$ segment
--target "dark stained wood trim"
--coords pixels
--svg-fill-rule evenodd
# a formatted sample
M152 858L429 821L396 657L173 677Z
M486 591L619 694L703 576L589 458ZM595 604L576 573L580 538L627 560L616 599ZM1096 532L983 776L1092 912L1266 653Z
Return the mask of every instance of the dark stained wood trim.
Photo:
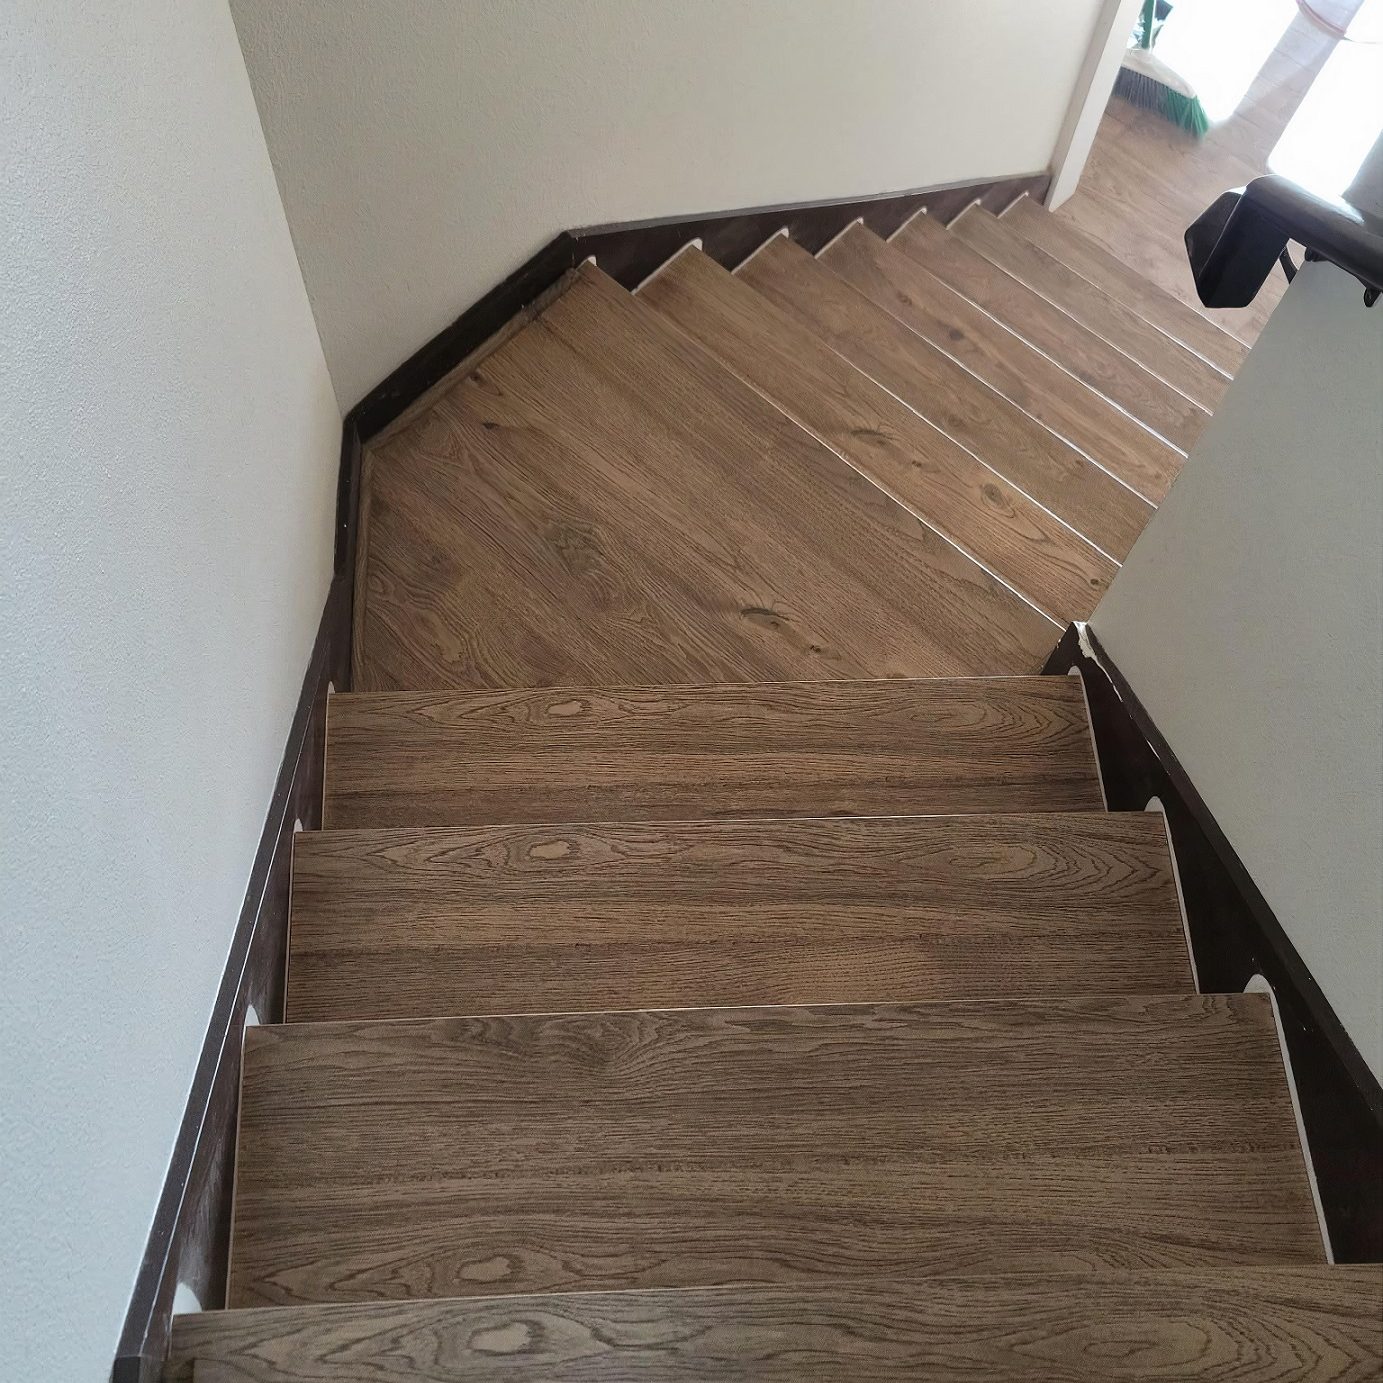
M727 269L733 269L777 231L786 228L790 237L814 255L857 218L878 234L888 237L921 208L947 223L976 200L991 210L1000 211L1025 192L1040 196L1049 181L1045 174L990 183L970 183L839 202L782 205L682 218L670 218L589 228L574 232L583 258L594 255L600 268L627 288L633 288L692 239L700 239L703 252Z
M278 1306L181 1319L168 1383L242 1383L249 1379L310 1379L318 1383L412 1383L419 1379L617 1379L624 1383L665 1383L674 1379L752 1379L756 1383L834 1383L851 1378L877 1383L1032 1383L1036 1379L1099 1383L1142 1376L1206 1383L1216 1378L1356 1380L1369 1376L1383 1346L1378 1307L1383 1271L1368 1268L1219 1266L1194 1269L1158 1269L949 1275L898 1281L627 1290L445 1300L373 1301L328 1307ZM496 1358L498 1341L510 1342L513 1350Z
M570 231L564 231L458 317L453 323L419 349L351 409L346 416L345 427L365 442L395 419L402 411L455 368L471 353L586 256L578 253L576 239Z
M981 182L945 185L846 200L785 204L621 223L563 231L395 370L346 414L346 431L365 443L565 274L593 254L604 272L631 289L691 239L702 239L704 251L727 268L733 268L773 233L786 225L791 236L814 253L858 217L878 233L888 235L922 207L947 222L976 200L996 213L1025 193L1041 197L1051 178L1045 172Z
M337 488L333 573L336 578L354 573L356 540L358 535L361 490L362 440L353 418L348 415L343 424Z
M287 935L289 874L295 820L312 830L320 826L328 685L347 689L350 647L350 569L333 578L303 684L230 951L119 1342L111 1383L157 1383L165 1356L176 1287L185 1282L207 1310L220 1306L224 1299L241 1048L246 1010L252 1005L263 1023L281 1021Z
M1277 999L1333 1252L1338 1262L1383 1262L1383 1091L1184 769L1134 692L1087 627L1071 625L1044 669L1051 674L1078 669L1085 683L1110 811L1141 810L1154 795L1164 806L1175 851L1201 989L1209 993L1241 991L1255 973L1267 979ZM1094 658L1081 646L1082 631Z

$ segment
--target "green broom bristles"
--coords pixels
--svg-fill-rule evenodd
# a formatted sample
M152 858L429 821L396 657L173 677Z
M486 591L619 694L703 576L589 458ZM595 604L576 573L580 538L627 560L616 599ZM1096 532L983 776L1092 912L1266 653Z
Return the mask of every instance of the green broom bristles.
M1210 122L1201 102L1184 78L1170 68L1153 54L1155 0L1147 0L1143 9L1133 45L1125 52L1115 83L1115 93L1135 106L1159 113L1173 123L1201 138L1209 129Z
M1136 106L1159 113L1173 123L1199 137L1203 136L1209 131L1210 121L1199 98L1192 91L1179 89L1184 83L1143 49L1131 49L1119 70L1114 89L1116 94ZM1159 71L1143 70L1154 63ZM1138 66L1128 65L1131 58Z
M1210 121L1199 98L1164 88L1161 107L1161 113L1173 123L1189 131L1197 137L1205 136L1210 127Z

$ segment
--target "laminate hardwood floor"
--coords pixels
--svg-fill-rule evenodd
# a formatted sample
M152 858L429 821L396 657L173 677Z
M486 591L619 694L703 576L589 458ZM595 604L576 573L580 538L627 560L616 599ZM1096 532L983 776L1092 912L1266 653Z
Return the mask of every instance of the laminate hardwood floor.
M284 1025L247 1031L228 1296L233 1307L571 1290L882 1279L951 1271L1325 1262L1266 995L1136 997L813 1008L724 1009Z
M1118 561L1124 557L1153 513L1153 506L1130 487L863 294L786 237L776 237L736 270L735 276L810 329L835 350L977 456L999 459L1003 474Z
M1145 320L1190 348L1231 377L1236 374L1247 355L1249 346L1183 300L1137 272L1071 220L1050 213L1025 196L1004 211L1001 222L1108 294L1130 305Z
M937 676L1036 671L1056 639L1055 624L772 406L659 316L586 264L566 293L372 457L356 685L363 687L545 685L576 681L670 681L873 675Z
M391 826L456 826L504 823L681 820L717 817L867 815L1101 809L1104 804L1081 684L1077 678L1032 677L633 688L571 688L481 693L340 694L329 699L323 824L328 829Z
M1229 384L1230 376L1023 236L1009 222L976 205L949 224L948 230L1015 278L1019 280L1207 410L1214 410Z
M294 854L286 1018L307 1021L461 1014L965 998L1036 995L1190 992L1194 990L1163 818L1153 813L1047 813L1031 816L917 817L337 831L300 835Z
M1113 110L1105 116L1077 193L1055 213L1085 231L1139 274L1176 296L1194 310L1202 310L1250 346L1286 288L1280 273L1270 276L1253 303L1246 308L1207 310L1200 307L1182 237L1187 227L1224 191L1242 186L1266 169L1234 155L1219 152L1148 113Z
M893 246L855 227L816 258L780 235L731 274L689 247L630 295L590 263L568 273L365 451L352 690L327 699L321 831L294 838L284 1022L245 1032L225 1311L176 1318L168 1383L363 1383L367 1380L981 1378L1371 1379L1379 1375L1383 1277L1329 1267L1270 997L1198 994L1170 838L1161 814L1107 812L1082 680L1038 675L1064 622L1092 609L1182 458L1147 422L1186 442L1241 346L1168 293L1124 291L1131 270L1053 216L1028 240L1021 208L1005 219L916 224Z
M1116 563L970 452L831 349L819 337L692 247L680 254L640 290L639 294L822 442L873 479L1061 623L1089 615L1118 567Z
M1111 403L924 269L921 265L857 223L821 252L821 261L900 320L978 374L1011 401L1100 462L1155 504L1162 499L1180 467L1183 453Z
M1058 363L1076 378L1184 452L1190 450L1209 416L1204 409L1156 374L1068 314L968 244L965 239L923 212L906 224L887 242L911 257L945 285L991 315L1007 329Z
M1369 1383L1383 1346L1383 1322L1375 1308L1383 1292L1383 1269L1373 1266L1148 1270L1089 1274L938 1276L917 1282L740 1287L474 1298L441 1302L367 1303L320 1308L285 1307L175 1317L170 1383L187 1383L189 1360L198 1363L193 1383L251 1378L257 1383L361 1383L455 1383L482 1378L507 1383L539 1377L552 1383L664 1383L678 1379L723 1383L855 1383L865 1378L883 1383L1035 1383L1215 1383L1228 1378L1254 1383L1310 1378L1315 1383ZM225 1374L204 1375L203 1367L223 1361Z

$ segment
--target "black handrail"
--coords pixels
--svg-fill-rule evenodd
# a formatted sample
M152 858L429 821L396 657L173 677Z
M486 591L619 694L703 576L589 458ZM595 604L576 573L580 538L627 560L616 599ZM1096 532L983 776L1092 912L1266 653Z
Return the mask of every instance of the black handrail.
M1306 258L1330 261L1356 277L1365 287L1365 303L1371 305L1383 290L1383 219L1344 200L1322 198L1283 176L1270 174L1254 179L1246 187L1222 194L1185 232L1185 241L1199 297L1205 306L1215 308L1243 307L1250 303L1286 250L1289 240L1305 246Z

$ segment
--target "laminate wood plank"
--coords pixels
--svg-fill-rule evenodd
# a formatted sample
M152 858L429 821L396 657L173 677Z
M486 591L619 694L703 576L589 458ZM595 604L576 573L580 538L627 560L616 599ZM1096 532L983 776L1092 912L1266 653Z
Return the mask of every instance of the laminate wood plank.
M689 526L678 502L617 486L611 461L596 475L582 440L561 428L496 421L487 391L467 380L385 449L374 471L364 630L368 657L404 687L527 685L549 681L603 681L635 676L657 682L790 676L811 666L835 676L837 661L808 653L761 620L735 619L730 614L759 600L768 578L727 534L718 546L684 537Z
M1225 190L1243 185L1265 170L1194 138L1147 113L1128 124L1105 118L1076 193L1056 214L1077 224L1135 270L1250 343L1254 340L1279 297L1280 276L1271 276L1251 305L1238 309L1208 309L1200 304L1182 238L1185 228Z
M449 426L491 439L510 463L550 454L558 459L544 478L548 488L570 487L574 500L596 507L601 527L572 531L567 545L582 569L601 552L638 554L644 569L663 573L662 588L678 593L674 601L644 579L638 585L649 592L646 609L582 614L582 627L604 626L623 679L651 683L873 675L892 666L879 648L892 624L891 611L831 562L829 531L803 535L783 512L685 457L683 465L662 470L648 461L651 455L675 457L682 443L643 411L639 401L606 391L588 379L586 363L553 339L528 343L523 362L506 362L482 379L469 381L445 404ZM650 670L664 660L685 658L690 651L723 667L726 654L751 662L742 674L710 671L668 678ZM938 667L955 667L956 660L917 630L903 657L919 658ZM559 592L552 597L560 616L552 622L552 638L560 645L569 638ZM534 515L524 536L544 535L541 513ZM565 681L613 681L613 677L563 677ZM943 561L957 554L944 544ZM596 590L596 607L608 597Z
M865 815L1102 809L1103 801L1080 680L1038 676L1013 679L909 680L643 688L581 688L465 694L339 694L329 699L323 823L327 828L577 821L681 820L716 817Z
M1255 339L1278 296L1272 278L1250 306L1240 309L1206 309L1199 303L1182 240L1184 228L1225 190L1243 185L1265 170L1261 162L1242 159L1218 142L1199 140L1151 114L1136 111L1116 97L1102 122L1077 193L1059 209L1058 216L1073 221L1131 267L1249 343Z
M736 271L735 277L815 333L833 349L1118 560L1125 556L1153 512L1151 505L1122 482L840 278L796 244L778 236Z
M1111 296L1127 304L1144 319L1181 342L1231 377L1237 373L1249 348L1222 327L1130 267L1068 219L1047 211L1029 197L1020 198L1002 214L1002 222Z
M641 1012L285 1025L247 1032L227 1299L234 1307L527 1292L890 1278L937 1271L1324 1262L1323 1252L1268 996L1252 994Z
M1258 127L1247 140L1227 142L1219 126L1201 140L1167 120L1149 121L1145 111L1121 99L1112 100L1106 113L1108 137L1099 162L1109 164L1117 150L1142 151L1151 158L1146 172L1148 190L1171 199L1167 211L1178 219L1204 210L1203 198L1212 197L1232 186L1241 185L1265 169L1267 157L1277 138ZM1292 64L1293 79L1285 92L1279 88L1274 95L1296 106L1309 83L1298 64ZM1096 181L1105 190L1129 185L1118 173L1108 182L1103 169ZM1277 120L1278 134L1287 121Z
M888 243L921 264L929 274L978 307L1075 377L1181 450L1188 451L1200 434L1209 415L1201 406L979 252L926 213L913 217Z
M245 1373L239 1364L221 1359L201 1359L193 1362L189 1371L167 1366L161 1376L165 1383L174 1383L181 1378L188 1378L193 1383L244 1383Z
M466 1300L279 1308L182 1315L174 1318L170 1383L184 1383L186 1360L205 1362L227 1360L245 1383L457 1383L461 1380L660 1383L681 1379L746 1383L858 1383L859 1379L964 1383L1188 1383L1285 1383L1372 1383L1383 1369L1383 1267L1343 1265L994 1276L938 1276L924 1283L850 1283L477 1298Z
M1061 208L1083 229L1149 279L1196 310L1199 301L1183 243L1168 239L1165 218L1189 225L1216 197L1208 196L1195 212L1168 218L1156 195L1143 190L1124 202L1103 182L1092 182L1084 192L1079 208ZM1255 341L1286 289L1285 276L1277 269L1264 280L1253 302L1243 308L1198 308L1249 345Z
M664 434L677 442L676 461L659 475L664 489L682 487L694 512L709 511L726 526L751 524L766 532L778 525L789 539L788 555L800 558L813 603L840 612L840 638L862 643L869 672L876 675L1002 674L1037 670L1050 650L1054 624L731 373L664 318L588 267L587 278L546 313L538 325L592 364L608 386L597 396L575 393L565 399L567 410L593 437L602 423L609 429L622 404L634 403L644 466L653 467L651 437ZM534 391L544 396L554 387L548 375L533 377ZM784 598L780 621L788 622L792 601Z
M1099 461L1155 504L1165 495L1183 460L1178 450L934 277L915 261L857 224L832 243L820 256L822 262L899 319L987 381L1010 400Z
M556 281L540 292L495 332L467 355L449 372L415 399L388 423L371 436L366 455L382 446L387 440L429 409L460 380L472 374L485 359L537 317L576 281L576 270L567 270Z
M1140 112L1121 100L1111 104L1113 137L1095 163L1095 175L1090 185L1105 195L1166 203L1168 212L1179 220L1199 215L1211 199L1230 187L1241 185L1262 170L1212 142L1207 144L1167 121L1147 121ZM1112 156L1115 147L1130 150L1166 151L1194 147L1199 157L1183 161L1155 158L1143 168L1121 168ZM1128 112L1132 120L1118 120L1119 112ZM1069 201L1057 213L1062 216Z
M1071 316L1139 362L1206 409L1214 410L1228 385L1229 376L1034 244L993 214L976 205L949 226L949 231Z
M1043 994L1190 992L1194 990L1163 820L1155 813L708 822L313 832L295 837L286 1013L291 1021L605 1009L972 998Z
M803 427L1062 623L1089 614L1118 568L1116 563L999 474L832 350L814 334L695 249L687 249L641 289L639 295Z
M544 685L570 680L639 682L833 676L992 674L1036 670L1052 645L1058 626L793 422L653 312L586 265L565 294L395 438L374 459L365 630L367 644L384 633L431 673L422 686Z

